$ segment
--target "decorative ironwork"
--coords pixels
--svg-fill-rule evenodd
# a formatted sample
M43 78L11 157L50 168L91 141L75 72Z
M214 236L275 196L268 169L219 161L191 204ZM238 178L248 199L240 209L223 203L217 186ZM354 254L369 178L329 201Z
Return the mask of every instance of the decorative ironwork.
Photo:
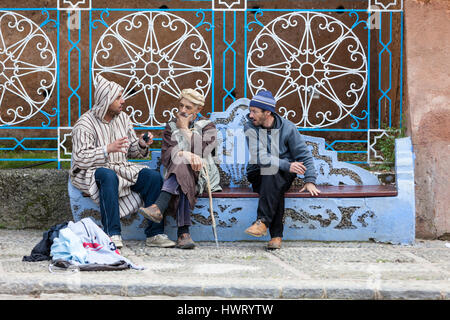
M240 11L245 11L247 8L247 0L212 0L212 2L213 10L222 11L235 11L233 12Z
M97 44L93 57L92 71L95 84L97 75L104 73L111 73L126 78L124 100L138 94L143 94L149 110L148 117L143 119L142 108L131 106L126 107L135 125L146 126L163 125L165 122L159 120L154 116L160 94L166 94L178 98L181 91L178 82L180 78L189 77L195 79L195 88L207 97L211 87L211 56L209 49L200 33L192 24L177 15L163 11L148 11L129 14L112 24L103 34ZM139 32L146 35L143 43L134 43L121 33L125 32ZM113 52L118 50L124 53L125 61L118 64L111 64L108 60ZM168 38L169 33L176 33L176 39L168 44L163 44L162 38ZM164 111L163 114L169 121L177 107ZM184 60L192 61L196 64L190 64ZM161 32L154 32L157 27ZM188 55L192 59L185 59Z
M56 21L48 19L39 26L31 20L20 14L8 11L0 11L0 26L7 29L8 33L0 31L0 105L2 109L0 115L0 126L9 126L16 125L30 119L39 112L47 117L48 123L43 123L42 126L49 126L50 118L56 115L56 108L54 115L50 115L42 110L49 100L54 91L57 75L57 59L55 51L51 42L41 28L48 23ZM13 95L20 103L13 106L2 103ZM14 37L6 36L10 32L14 33ZM27 85L23 84L24 79L28 80Z
M226 107L226 102L227 98L231 98L234 102L237 98L233 95L236 88L236 51L233 47L237 40L236 35L236 11L229 14L233 16L233 37L230 43L227 39L226 28L227 14L224 10L223 15L223 41L227 48L223 51L222 60L223 66L223 70L227 70L228 72L223 72L222 80L223 84L223 89L226 93L222 99L222 111L225 111ZM226 67L227 59L227 55L231 55L233 63L233 69L229 68ZM233 79L231 88L227 89L226 84L226 79L227 75ZM229 71L233 70L233 74Z
M403 0L369 0L369 9L370 11L381 12L389 12L402 11L403 9Z
M92 0L58 0L58 10L91 10L92 6Z
M316 12L296 12L283 15L273 20L260 31L251 45L247 56L247 74L248 84L252 95L263 89L267 89L268 81L272 85L275 80L278 84L274 96L277 101L291 94L298 96L302 113L301 120L294 124L300 127L324 128L337 123L352 113L364 94L367 82L367 59L363 46L353 30L332 16ZM326 98L332 103L325 112L321 110L312 115L311 104L314 98L314 93ZM336 52L342 52L342 48L347 50L348 56L346 66L334 60ZM290 43L279 34L281 32L299 34L299 44ZM278 110L287 118L294 118L297 111L282 107ZM343 93L334 89L334 82L337 78L348 87ZM333 41L324 45L317 42L317 38L324 37L324 33L332 36ZM272 56L277 56L277 52L281 53L282 60L274 60ZM337 107L336 113L330 110ZM270 54L270 59L263 58Z
M382 129L402 126L402 82L403 0L370 0L354 9L320 8L275 9L266 2L265 9L249 8L246 0L214 0L208 4L202 1L186 1L189 7L152 9L126 8L94 8L92 0L57 0L54 8L0 8L0 149L2 162L12 160L11 153L18 151L43 151L42 158L14 158L14 161L39 161L53 159L59 165L70 157L67 133L85 108L91 107L96 76L103 73L118 80L126 87L125 96L130 106L126 109L138 129L161 130L163 124L173 117L176 108L166 106L180 91L181 87L195 79L198 88L210 99L210 112L225 111L234 100L251 95L264 88L270 88L282 102L278 106L279 113L295 123L302 132L314 131L327 138L326 150L338 152L341 160L356 163L378 163L386 161L377 149L384 137ZM83 80L82 64L89 55L89 82ZM54 141L58 141L58 150L53 147ZM66 37L62 31L68 27Z

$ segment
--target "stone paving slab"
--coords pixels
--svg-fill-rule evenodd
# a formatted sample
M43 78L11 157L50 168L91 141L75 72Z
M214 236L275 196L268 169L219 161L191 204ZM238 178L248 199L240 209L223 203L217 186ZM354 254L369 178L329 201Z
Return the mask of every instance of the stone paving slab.
M264 242L222 242L217 249L214 242L198 242L195 250L148 248L143 241L126 241L122 254L138 265L144 266L145 270L130 270L110 272L69 272L49 273L49 261L33 262L22 262L22 256L30 254L32 249L41 239L43 230L0 230L0 295L5 296L15 295L18 299L41 296L49 300L53 294L57 300L62 295L87 298L95 296L138 298L164 297L223 298L276 299L450 299L450 248L445 246L445 241L433 241L417 240L415 245L407 246L360 242L325 242L285 241L282 250L266 251Z

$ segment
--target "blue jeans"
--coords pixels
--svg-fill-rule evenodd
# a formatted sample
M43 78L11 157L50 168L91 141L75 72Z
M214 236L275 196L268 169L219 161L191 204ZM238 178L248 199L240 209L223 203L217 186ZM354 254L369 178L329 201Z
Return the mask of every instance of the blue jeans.
M95 172L95 178L100 194L100 204L101 220L104 230L109 236L121 234L120 216L119 212L118 195L118 178L116 174L113 170L105 168L98 168ZM158 197L162 188L163 180L159 172L146 168L140 171L135 185L131 186L132 191L139 193L144 202L144 206L147 207L154 203ZM151 237L155 235L164 233L164 221L157 223L147 220L148 224L145 233L147 237Z

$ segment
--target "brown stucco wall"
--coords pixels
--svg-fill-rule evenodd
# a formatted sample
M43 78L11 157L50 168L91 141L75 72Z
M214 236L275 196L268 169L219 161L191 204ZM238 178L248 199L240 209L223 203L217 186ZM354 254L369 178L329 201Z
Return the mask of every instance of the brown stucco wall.
M450 189L448 185L450 181L449 165L450 161L450 25L450 1L446 0L425 1L405 0L405 55L406 77L405 104L407 120L407 126L412 136L414 152L416 156L415 165L416 200L416 236L422 238L435 238L450 235Z

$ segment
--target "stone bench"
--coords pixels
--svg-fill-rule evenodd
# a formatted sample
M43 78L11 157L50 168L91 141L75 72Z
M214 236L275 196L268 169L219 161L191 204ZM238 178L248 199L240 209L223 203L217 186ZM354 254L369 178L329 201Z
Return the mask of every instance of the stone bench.
M415 236L415 216L413 154L410 138L396 139L396 185L382 185L374 174L357 166L337 160L337 152L325 150L325 139L303 135L312 153L318 177L316 181L321 191L320 197L312 197L306 192L298 193L303 181L298 177L285 195L284 240L347 241L374 241L401 244L413 244ZM252 191L245 175L249 152L238 148L246 147L243 125L248 109L249 99L243 98L237 100L224 112L213 112L210 117L218 129L219 146L216 150L223 191L213 193L213 205L219 241L258 240L269 241L269 236L258 238L247 235L244 231L256 218L258 195ZM192 215L191 235L195 241L213 241L208 194L201 194ZM100 223L99 207L89 197L84 197L78 189L74 188L69 179L69 193L73 215L75 221L90 215ZM136 213L122 219L122 235L124 239L144 239L145 220ZM176 222L169 216L166 220L165 232L172 239L176 238ZM153 151L152 160L146 163L150 168L162 170L160 163L160 152Z

